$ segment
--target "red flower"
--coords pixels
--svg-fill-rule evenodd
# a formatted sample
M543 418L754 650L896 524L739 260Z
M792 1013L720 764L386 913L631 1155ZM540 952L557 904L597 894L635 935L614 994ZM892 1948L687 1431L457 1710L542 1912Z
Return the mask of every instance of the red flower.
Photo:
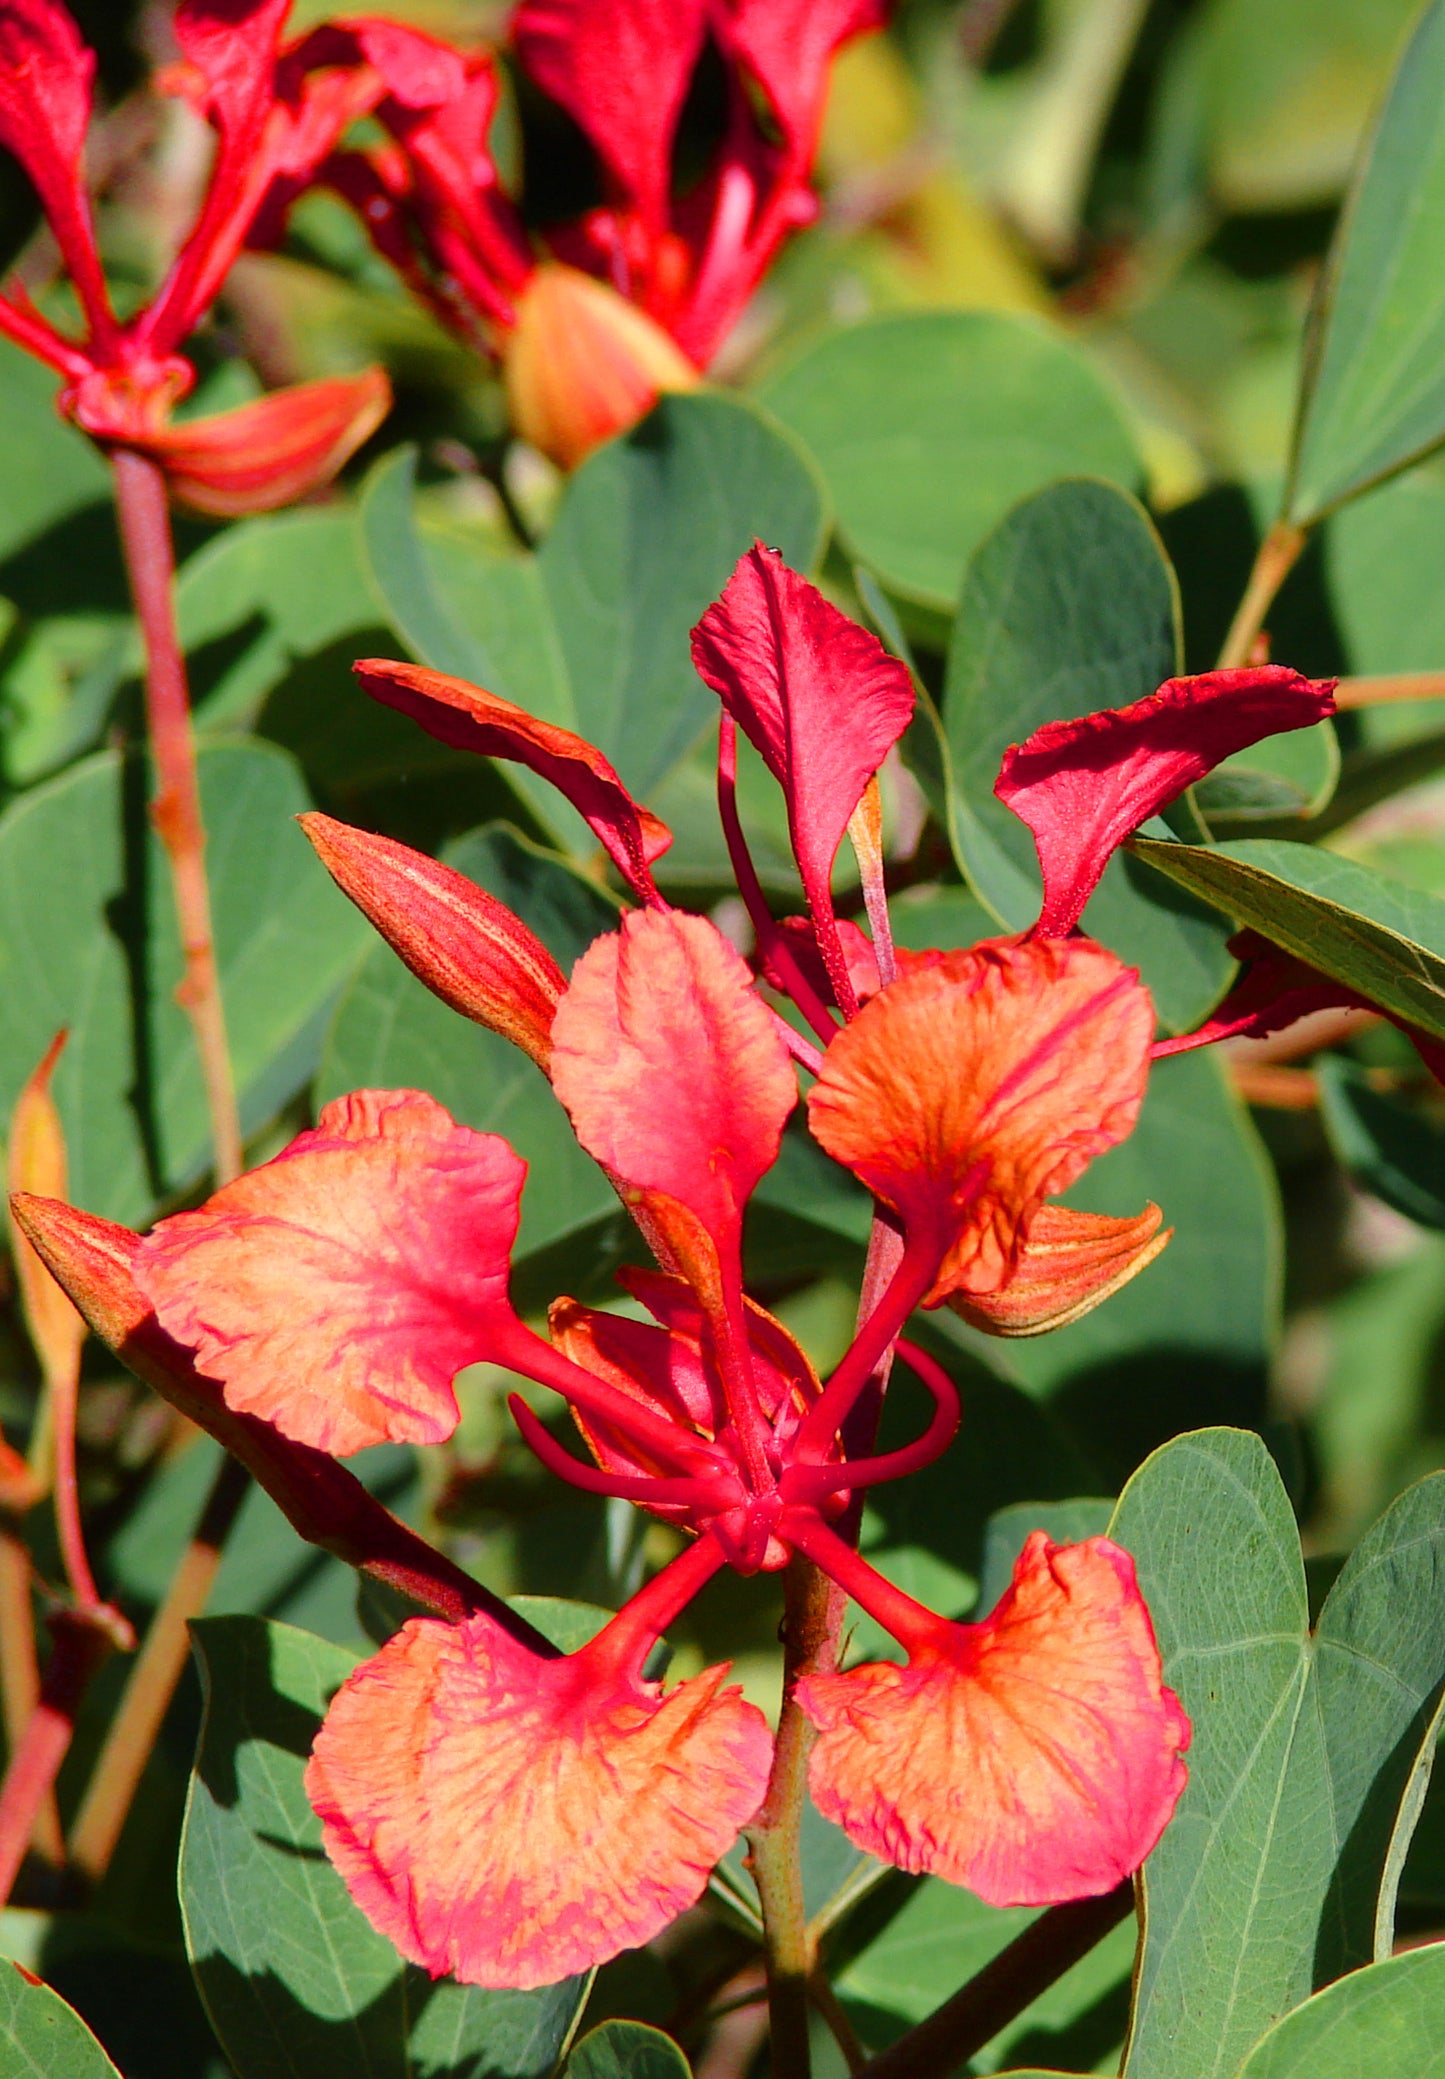
M817 211L810 180L831 60L840 43L883 22L885 0L523 0L512 17L511 40L521 67L576 121L597 154L607 200L581 220L549 233L547 252L537 255L500 180L486 142L498 92L493 60L381 20L330 23L297 41L280 73L295 145L274 186L257 239L273 238L291 200L315 177L351 202L378 248L448 327L502 359L515 423L524 435L570 468L596 444L639 418L661 392L691 387L713 359L786 237ZM729 95L725 132L699 185L679 197L673 151L683 104L708 39L726 67ZM363 111L382 127L385 143L350 143L346 132Z
M176 423L170 414L195 384L194 370L178 349L208 311L251 227L285 138L286 119L275 103L274 72L287 0L179 0L174 28L184 59L171 76L218 131L214 167L198 221L153 300L123 324L112 309L97 248L83 170L94 64L61 0L8 0L0 15L0 142L13 152L34 184L80 304L84 335L74 340L52 326L14 281L0 297L0 329L65 377L58 408L104 447L133 449L158 461L179 501L220 517L255 512L290 502L328 480L386 415L390 386L380 369L285 389L215 418Z
M906 673L766 550L753 549L696 633L698 659L728 705L719 776L731 847L779 979L800 993L827 1049L801 1041L712 922L671 909L651 878L666 836L593 748L464 683L402 664L360 666L366 689L447 739L546 773L587 820L641 905L591 944L566 982L524 925L459 877L397 845L312 817L310 835L341 883L442 998L515 1039L541 1067L659 1260L622 1280L651 1323L557 1301L546 1340L516 1318L507 1285L525 1169L502 1139L465 1130L420 1092L362 1092L334 1104L286 1152L138 1244L133 1275L164 1333L189 1350L232 1410L263 1417L300 1444L347 1452L382 1438L437 1440L456 1426L455 1373L486 1358L557 1392L571 1409L589 1463L514 1397L517 1426L545 1465L583 1490L634 1500L689 1537L685 1550L579 1653L548 1657L488 1616L412 1622L343 1686L318 1737L307 1779L329 1852L364 1912L411 1959L483 1986L543 1984L649 1938L699 1895L710 1867L763 1799L771 1755L766 1725L714 1668L666 1693L641 1673L658 1634L724 1563L753 1574L805 1553L901 1641L909 1663L812 1675L797 1694L819 1730L812 1777L816 1801L870 1853L969 1884L990 1900L1040 1902L1106 1891L1147 1855L1181 1791L1188 1724L1168 1688L1129 1559L1103 1539L1063 1550L1032 1540L998 1611L976 1627L944 1623L882 1580L835 1529L858 1493L933 1460L956 1433L959 1397L938 1363L899 1338L915 1305L950 1301L999 1334L1036 1333L1095 1305L1163 1247L1157 1207L1121 1222L1048 1203L1132 1128L1146 1079L1154 1016L1138 976L1090 940L1038 937L900 958L836 917L829 879L844 830L881 875L873 780L913 704ZM892 1275L827 1383L743 1285L743 1220L798 1099L797 1062L814 1077L807 1117L821 1145L865 1181L901 1238ZM729 795L735 714L782 784L810 914L788 931L770 925ZM895 1347L932 1401L932 1418L911 1445L877 1456L857 1420L865 1389Z

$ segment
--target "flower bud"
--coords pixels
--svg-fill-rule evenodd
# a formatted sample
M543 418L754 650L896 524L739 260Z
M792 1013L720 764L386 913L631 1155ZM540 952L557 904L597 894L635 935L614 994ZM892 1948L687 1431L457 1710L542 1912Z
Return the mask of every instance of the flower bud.
M566 469L576 467L596 446L640 420L662 393L695 389L701 380L697 369L655 321L603 283L565 265L550 262L538 267L518 302L516 324L504 353L504 376L515 430Z

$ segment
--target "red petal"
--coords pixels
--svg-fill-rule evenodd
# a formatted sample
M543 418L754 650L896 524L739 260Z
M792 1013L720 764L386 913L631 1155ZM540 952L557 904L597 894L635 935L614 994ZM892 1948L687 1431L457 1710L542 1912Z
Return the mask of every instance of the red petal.
M772 105L799 170L806 171L811 165L826 99L830 61L838 47L855 36L883 25L887 14L886 0L725 0L720 32L762 87Z
M282 1155L222 1188L199 1210L164 1219L138 1249L134 1277L165 1331L194 1352L198 1368L221 1382L229 1407L262 1417L297 1441L342 1455L383 1440L437 1442L450 1435L458 1419L451 1381L464 1365L488 1357L513 1320L506 1285L525 1166L503 1140L456 1125L444 1108L420 1091L363 1091L334 1101Z
M136 327L136 335L156 356L173 352L214 300L264 196L267 168L264 154L268 121L277 99L276 69L282 31L291 0L178 0L173 29L194 86L192 97L218 128L219 143L201 214L158 296Z
M636 1193L692 1281L707 1289L715 1282L717 1265L736 1265L744 1203L778 1154L783 1126L798 1094L789 1057L743 960L709 921L674 911L641 911L626 917L619 932L598 938L580 959L553 1023L553 1083L585 1148Z
M0 144L13 153L31 179L84 306L92 332L114 333L83 174L95 60L82 42L69 11L56 0L6 0L0 11Z
M1090 940L993 941L940 955L880 990L828 1047L821 1076L808 1097L810 1125L821 1145L902 1216L911 1238L932 1242L944 1259L927 1305L955 1293L988 1294L1003 1290L1017 1270L1032 1221L1045 1200L1069 1188L1092 1160L1132 1131L1146 1084L1154 1020L1150 999L1135 973Z
M394 840L360 831L315 811L298 818L326 868L417 977L446 1004L521 1046L545 1071L550 1061L552 1017L567 983L552 955L518 917L461 873Z
M721 598L709 609L693 632L693 663L757 748L785 793L794 852L814 919L832 918L829 879L839 844L869 781L912 718L915 694L910 674L873 636L843 615L774 551L756 544L739 562Z
M1313 682L1284 667L1268 666L1169 680L1153 694L1129 706L1045 725L1025 742L1006 751L994 793L1033 830L1046 890L1037 930L1047 936L1063 936L1075 927L1111 856L1127 836L1223 760L1263 738L1314 724L1334 713L1333 681Z
M1034 1218L1013 1275L998 1293L983 1295L955 1294L949 1303L961 1317L987 1334L1009 1338L1029 1337L1061 1328L1083 1317L1139 1274L1165 1248L1174 1230L1161 1231L1162 1213L1151 1203L1133 1217L1114 1217L1045 1204Z
M666 826L632 798L604 755L568 729L535 718L524 710L461 679L415 665L370 658L353 667L369 695L412 717L432 736L455 747L526 765L559 790L585 819L634 891L645 897L654 893L649 866L672 842Z
M512 19L512 39L525 70L582 128L626 197L651 224L661 227L667 221L673 136L703 40L705 0L567 0L523 0Z
M723 1683L727 1669L712 1668L663 1696L659 1685L596 1668L584 1653L547 1662L482 1617L457 1628L417 1619L346 1680L318 1734L306 1778L307 1794L323 1820L325 1848L367 1917L413 1962L473 1985L526 1988L549 1984L651 1939L701 1895L712 1867L758 1808L766 1786L773 1743L762 1715Z
M328 378L279 390L223 414L168 424L143 444L162 465L172 494L190 508L217 517L236 517L283 507L328 483L384 419L391 407L391 387L385 371L374 367L355 376Z
M1161 1835L1184 1788L1190 1727L1175 1694L1164 1686L1151 1623L1128 1555L1103 1537L1062 1548L1035 1531L1020 1556L1011 1585L992 1616L980 1625L940 1625L936 1642L914 1651L906 1668L885 1664L805 1678L796 1693L820 1733L811 1761L811 1788L818 1807L864 1849L906 1870L930 1872L969 1889L994 1906L1039 1905L1105 1893L1142 1863Z

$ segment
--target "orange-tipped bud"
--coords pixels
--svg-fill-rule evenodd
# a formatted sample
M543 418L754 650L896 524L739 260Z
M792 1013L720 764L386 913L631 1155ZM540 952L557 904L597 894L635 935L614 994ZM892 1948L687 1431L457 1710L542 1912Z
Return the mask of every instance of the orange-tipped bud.
M551 1025L567 981L553 957L521 920L459 872L394 840L366 833L315 811L298 819L329 873L419 979L451 1008L513 1041L546 1071L552 1058Z
M50 1090L51 1077L68 1035L64 1030L56 1034L42 1061L23 1088L12 1116L8 1160L8 1184L11 1191L64 1199L67 1183L66 1149L62 1124ZM47 1380L73 1378L87 1331L84 1322L22 1232L12 1226L16 1269L24 1317Z
M1162 1212L1151 1202L1136 1216L1121 1218L1045 1205L1034 1218L1016 1272L1001 1290L981 1296L957 1291L948 1304L973 1326L997 1337L1016 1338L1035 1336L1072 1324L1128 1283L1161 1253L1173 1234L1172 1228L1161 1231Z
M515 430L566 469L576 467L595 447L638 421L663 393L693 389L702 381L697 369L655 321L604 284L568 266L549 262L537 268L518 302L516 324L505 349L504 376Z
M280 508L327 484L384 419L391 407L391 387L384 369L372 368L353 376L330 378L280 389L226 413L164 426L141 445L163 466L172 495L182 504L214 517L233 518Z

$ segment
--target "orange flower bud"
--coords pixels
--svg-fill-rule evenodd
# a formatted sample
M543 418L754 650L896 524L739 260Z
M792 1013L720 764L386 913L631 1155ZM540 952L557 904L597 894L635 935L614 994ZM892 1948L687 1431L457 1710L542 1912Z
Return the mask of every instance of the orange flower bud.
M550 1064L552 1019L567 983L548 950L512 912L457 871L394 840L360 831L316 811L298 818L327 871L424 985L452 1008L521 1046L545 1072Z
M60 1031L20 1094L12 1119L8 1158L9 1190L63 1200L66 1192L66 1149L62 1125L50 1091L51 1076L68 1034ZM19 1228L11 1231L23 1312L47 1379L72 1377L87 1331L79 1314Z
M374 367L354 376L330 378L277 390L226 413L165 425L141 445L163 466L172 495L182 504L211 516L233 518L283 507L328 483L384 419L391 406L391 387L384 369Z
M505 349L504 374L513 424L521 435L565 468L574 468L599 444L630 427L650 409L661 393L694 389L702 381L697 369L655 321L604 284L568 266L549 262L537 268L518 302L516 324Z
M1133 1217L1115 1217L1046 1204L1035 1216L1014 1275L999 1291L983 1295L955 1292L947 1303L970 1324L990 1335L1007 1338L1032 1337L1073 1323L1119 1290L1163 1252L1174 1230L1161 1228L1162 1215L1158 1205L1150 1204Z

